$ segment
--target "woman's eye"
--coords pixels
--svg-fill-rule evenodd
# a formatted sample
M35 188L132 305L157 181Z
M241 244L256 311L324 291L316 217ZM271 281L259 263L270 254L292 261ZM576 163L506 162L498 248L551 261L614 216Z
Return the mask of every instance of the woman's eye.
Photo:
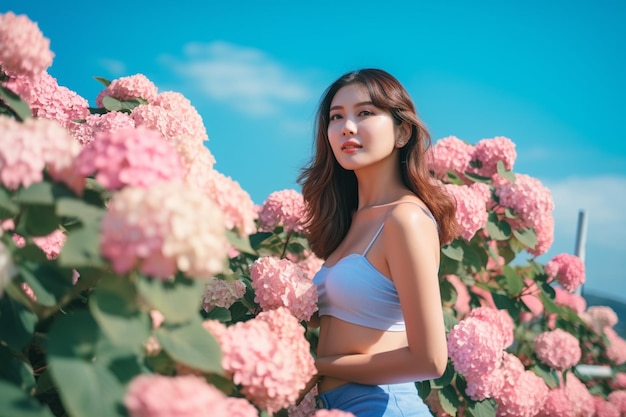
M358 114L361 116L366 116L373 115L374 113L368 110L363 110Z
M341 118L341 115L337 114L331 114L330 117L331 122L333 120L337 120Z

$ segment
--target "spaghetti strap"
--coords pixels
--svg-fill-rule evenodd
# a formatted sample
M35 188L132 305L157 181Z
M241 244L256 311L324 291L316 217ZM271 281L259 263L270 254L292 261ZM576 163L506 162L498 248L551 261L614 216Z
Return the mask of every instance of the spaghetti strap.
M363 257L365 257L367 253L373 244L374 242L381 232L383 228L384 224L384 221L380 226L375 234L367 246L362 254Z

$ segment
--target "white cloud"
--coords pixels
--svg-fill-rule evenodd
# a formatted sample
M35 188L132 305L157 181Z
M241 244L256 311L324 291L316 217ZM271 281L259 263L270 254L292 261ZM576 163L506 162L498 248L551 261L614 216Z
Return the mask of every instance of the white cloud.
M614 175L615 176L581 177L570 177L563 180L544 183L551 191L555 204L554 216L555 220L555 232L573 240L576 235L579 213L583 209L587 220L587 239L589 243L606 247L626 249L624 235L626 231L626 177Z
M124 62L112 59L100 59L98 62L113 78L117 78L122 76L126 74L126 66Z
M281 64L270 57L261 50L220 41L206 44L194 43L185 46L185 62L169 57L163 57L165 62L190 83L213 99L224 103L246 114L260 116L275 114L294 104L306 103L313 95L312 91L297 75Z

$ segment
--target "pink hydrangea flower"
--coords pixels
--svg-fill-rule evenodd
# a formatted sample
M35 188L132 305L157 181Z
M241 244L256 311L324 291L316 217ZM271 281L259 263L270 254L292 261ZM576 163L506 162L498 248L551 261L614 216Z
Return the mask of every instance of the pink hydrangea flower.
M575 293L572 293L560 287L554 287L555 293L555 300L554 300L557 305L568 307L575 311L576 313L580 314L584 312L586 308L586 300L582 296Z
M512 344L514 340L514 332L515 324L513 320L506 310L486 307L479 307L474 309L469 313L468 318L476 318L484 321L494 326L498 331L501 337L503 350Z
M305 205L303 197L300 192L290 189L277 191L270 194L263 204L259 212L259 230L269 232L273 231L278 226L283 226L286 233L293 231L298 233L303 231L303 227L302 220L305 215Z
M11 89L23 99L29 106L34 117L44 119L53 120L57 122L63 127L71 130L77 124L73 121L84 119L89 115L88 101L67 87L59 86L56 79L46 72L43 72L35 76L29 77L14 77L7 83L7 87Z
M301 391L313 375L308 375L304 378L300 362L293 346L282 340L267 321L255 318L244 322L238 322L228 327L226 332L217 338L223 354L222 359L222 368L231 375L234 383L242 386L241 393L260 409L265 410L271 414L295 403ZM294 316L288 315L292 320L297 321ZM304 338L303 331L299 336Z
M287 413L288 417L309 417L313 415L316 411L316 397L318 393L317 387L313 387L303 398L299 404L295 405L296 404L290 405L287 409Z
M204 174L205 183L201 185L202 192L209 196L221 209L224 215L224 225L227 230L235 230L241 236L248 236L256 232L256 225L255 221L258 216L253 202L249 194L234 180L215 170L212 170Z
M610 386L615 390L626 390L626 372L617 372L614 377L615 378L609 382Z
M210 278L222 270L224 260L226 256L227 244L220 210L209 198L180 183L160 183L149 188L126 187L112 196L107 213L102 220L101 229L101 249L103 256L111 261L113 270L117 273L123 274L137 268L146 274L158 279L169 279L178 269L190 277Z
M105 96L109 96L121 100L143 99L149 102L155 100L158 94L158 90L154 83L148 79L144 74L136 74L135 75L123 77L113 80L109 85L99 93L96 99L96 103L98 107L103 107L102 100Z
M594 402L595 412L594 417L620 417L621 414L615 405L610 402L604 398L596 395L594 398Z
M543 406L548 394L548 388L543 379L534 374L532 371L525 370L523 365L518 358L511 354L507 354L502 367L504 382L501 390L494 399L497 405L496 417L531 417L536 416Z
M181 136L171 140L177 150L182 162L183 168L183 178L188 182L194 185L201 186L211 179L204 178L206 174L212 172L216 161L215 158L205 144L194 139Z
M546 252L553 240L554 222L552 215L554 208L554 203L550 191L542 185L540 181L527 175L521 174L515 174L516 180L512 183L507 181L496 186L495 193L499 200L499 204L503 207L511 208L518 218L509 220L513 228L517 229L530 228L534 229L538 239L537 246L533 249L529 249L531 253L537 256Z
M437 141L427 152L427 161L429 168L433 173L436 178L447 182L447 174L449 170L464 180L465 177L464 173L469 169L469 163L474 149L473 145L467 143L454 136L448 136Z
M314 275L320 270L324 262L324 261L316 256L316 255L309 251L305 251L304 259L298 262L297 263L300 268L305 274L309 279L313 279Z
M608 401L614 405L615 405L619 412L623 414L626 413L626 391L622 390L618 390L612 392L608 394Z
M621 337L615 330L614 328L607 327L604 329L604 333L608 340L609 345L606 348L606 353L609 359L615 363L616 365L620 365L626 362L626 340Z
M114 111L101 114L92 114L87 116L84 123L74 123L68 127L73 137L83 146L90 145L93 141L95 135L101 132L110 133L121 129L132 128L136 127L133 119L126 113Z
M30 118L22 123L7 117L0 117L0 124L0 169L0 182L9 189L16 189L21 186L26 187L32 184L43 180L43 172L45 168L54 180L65 182L76 191L80 191L81 187L80 178L75 178L74 169L74 160L80 150L80 146L74 141L66 130L51 120Z
M614 327L618 322L618 317L615 311L611 308L607 306L591 306L584 312L579 315L596 333L601 333L605 327Z
M242 398L232 397L228 397L225 404L226 406L226 414L224 414L224 417L258 417L259 415L258 410L251 403L246 400Z
M98 133L92 146L84 147L77 160L77 170L82 175L89 176L95 174L95 179L104 187L109 190L115 190L129 185L139 187L148 187L161 182L182 180L182 168L180 159L174 147L160 136L158 132L140 126L136 128L126 128L118 130Z
M38 237L33 237L33 241L45 254L48 259L56 259L59 255L63 247L67 237L63 231L57 229L50 234L46 236Z
M311 279L294 263L287 259L280 259L270 256L266 256L256 259L250 268L251 285L255 292L255 300L263 310L269 310L284 306L296 317L300 320L309 320L317 308L317 292Z
M481 401L490 398L496 397L500 392L504 384L503 367L498 367L489 373L481 375L471 374L466 377L467 385L465 392L470 398L476 401Z
M517 155L515 148L515 143L508 138L500 136L489 139L483 139L477 142L474 148L470 159L477 167L470 169L477 174L486 177L491 177L497 173L497 165L498 161L502 161L506 170L511 171L514 165Z
M50 49L50 40L44 37L37 24L29 19L26 15L15 15L13 12L9 11L0 15L0 56L0 64L4 70L17 74L34 75L46 70L52 63L54 54Z
M202 303L203 309L207 312L211 311L213 308L218 307L228 308L236 301L245 295L246 289L246 285L241 281L237 279L221 279L214 277L207 282Z
M595 410L595 403L594 399L585 386L574 374L570 373L565 381L561 381L560 385L553 389L549 390L546 400L537 417L571 416L593 417Z
M585 282L585 267L583 261L577 256L564 253L555 256L548 262L546 264L544 268L547 275L552 279L556 279L563 288L569 291L574 291Z
M456 200L456 210L455 217L457 222L461 228L461 232L460 236L464 239L468 241L482 228L486 225L488 214L486 210L486 206L484 197L482 190L463 185L445 184L446 191Z
M557 328L557 329L540 333L534 340L534 349L537 356L541 362L559 371L563 371L572 367L580 361L582 354L581 348L577 338L569 332Z
M130 381L123 402L131 417L205 417L209 411L211 415L220 416L229 416L227 403L229 399L224 393L213 386L208 384L205 379L199 376L189 375L172 377L154 374L140 374Z
M475 375L477 376L487 374L495 370L501 362L504 352L504 343L502 334L500 329L492 323L481 319L477 317L466 317L452 328L449 333L447 343L450 358L452 361L456 370L464 376Z
M197 141L202 142L208 140L208 136L200 114L182 94L174 92L165 92L159 94L150 104L140 105L133 109L131 116L134 119L137 126L143 125L158 131L168 140L173 140L179 137L193 138Z

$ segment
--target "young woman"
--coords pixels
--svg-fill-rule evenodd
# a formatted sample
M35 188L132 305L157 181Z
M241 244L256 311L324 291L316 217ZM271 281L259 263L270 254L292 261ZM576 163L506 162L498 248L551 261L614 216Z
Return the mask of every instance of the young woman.
M439 290L438 273L440 245L451 240L458 227L454 220L455 203L430 176L423 157L431 139L417 116L413 102L398 80L386 72L378 69L365 69L344 74L326 90L317 113L316 150L311 161L298 178L308 210L306 221L310 249L326 262L314 279L319 295L319 312L312 325L319 325L319 339L316 356L318 396L318 407L353 412L357 417L422 416L431 414L416 392L415 381L441 377L447 363L446 337Z

